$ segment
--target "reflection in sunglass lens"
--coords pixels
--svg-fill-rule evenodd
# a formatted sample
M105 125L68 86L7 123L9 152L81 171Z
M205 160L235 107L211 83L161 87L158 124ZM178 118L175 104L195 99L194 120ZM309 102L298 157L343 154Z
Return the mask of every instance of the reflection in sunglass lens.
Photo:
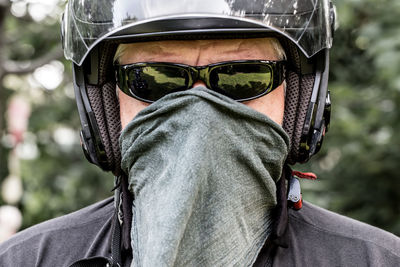
M245 101L259 97L272 91L283 82L285 73L284 69L285 61L276 61L272 62L259 60L247 60L245 61L235 61L215 63L205 66L190 66L182 64L159 62L137 63L126 65L116 65L116 78L119 88L127 94L137 99L151 103L171 93L189 89L197 80L201 80L211 89L238 101Z
M210 80L211 86L226 95L234 99L246 99L255 97L265 93L270 88L272 79L272 71L269 66L258 64L239 64L237 65L226 65L217 67L212 70L210 74Z
M132 94L146 100L155 101L168 94L186 89L189 78L188 72L180 67L170 66L147 66L145 67L140 67L132 68L130 72L129 71L128 85Z

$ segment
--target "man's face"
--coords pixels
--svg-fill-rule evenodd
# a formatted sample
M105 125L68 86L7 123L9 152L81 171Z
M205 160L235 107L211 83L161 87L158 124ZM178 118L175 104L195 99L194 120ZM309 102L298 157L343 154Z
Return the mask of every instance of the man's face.
M119 64L127 64L141 62L163 62L180 63L195 66L201 66L225 61L240 60L280 60L276 51L272 45L263 38L256 39L241 39L219 40L201 40L179 41L163 41L140 43L136 43L129 45L127 50L123 52L119 60ZM278 124L282 124L284 109L284 85L282 84L270 93L256 99L244 102L242 103L257 111L266 115ZM136 114L149 105L149 104L136 99L129 96L120 91L119 95L120 105L120 116L123 129L136 115ZM203 81L198 81L193 86L204 85Z

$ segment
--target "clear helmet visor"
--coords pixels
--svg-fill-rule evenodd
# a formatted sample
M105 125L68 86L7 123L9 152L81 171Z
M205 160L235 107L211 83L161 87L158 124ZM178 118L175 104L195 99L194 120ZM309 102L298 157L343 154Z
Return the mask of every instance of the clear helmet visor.
M306 56L310 57L324 48L330 48L332 43L332 20L330 0L167 0L70 0L66 8L63 21L64 50L66 58L80 65L92 48L105 39L141 36L157 36L179 34L189 34L195 32L213 33L236 32L273 32L284 36L296 44Z

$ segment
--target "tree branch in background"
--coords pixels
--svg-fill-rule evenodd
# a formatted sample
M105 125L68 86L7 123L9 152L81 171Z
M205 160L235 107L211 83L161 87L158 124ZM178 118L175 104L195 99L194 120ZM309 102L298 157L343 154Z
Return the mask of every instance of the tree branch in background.
M7 74L24 74L32 72L37 68L42 66L48 63L53 60L59 59L63 57L63 51L60 46L57 46L57 47L41 57L32 60L24 61L16 61L8 60L4 62L2 67L6 75Z

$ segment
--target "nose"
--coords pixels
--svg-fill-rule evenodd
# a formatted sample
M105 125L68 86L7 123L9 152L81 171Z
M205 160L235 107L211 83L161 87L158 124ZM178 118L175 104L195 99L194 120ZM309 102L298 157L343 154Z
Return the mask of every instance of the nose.
M193 85L193 87L199 86L203 86L206 87L206 85L203 81L200 80L196 81Z

